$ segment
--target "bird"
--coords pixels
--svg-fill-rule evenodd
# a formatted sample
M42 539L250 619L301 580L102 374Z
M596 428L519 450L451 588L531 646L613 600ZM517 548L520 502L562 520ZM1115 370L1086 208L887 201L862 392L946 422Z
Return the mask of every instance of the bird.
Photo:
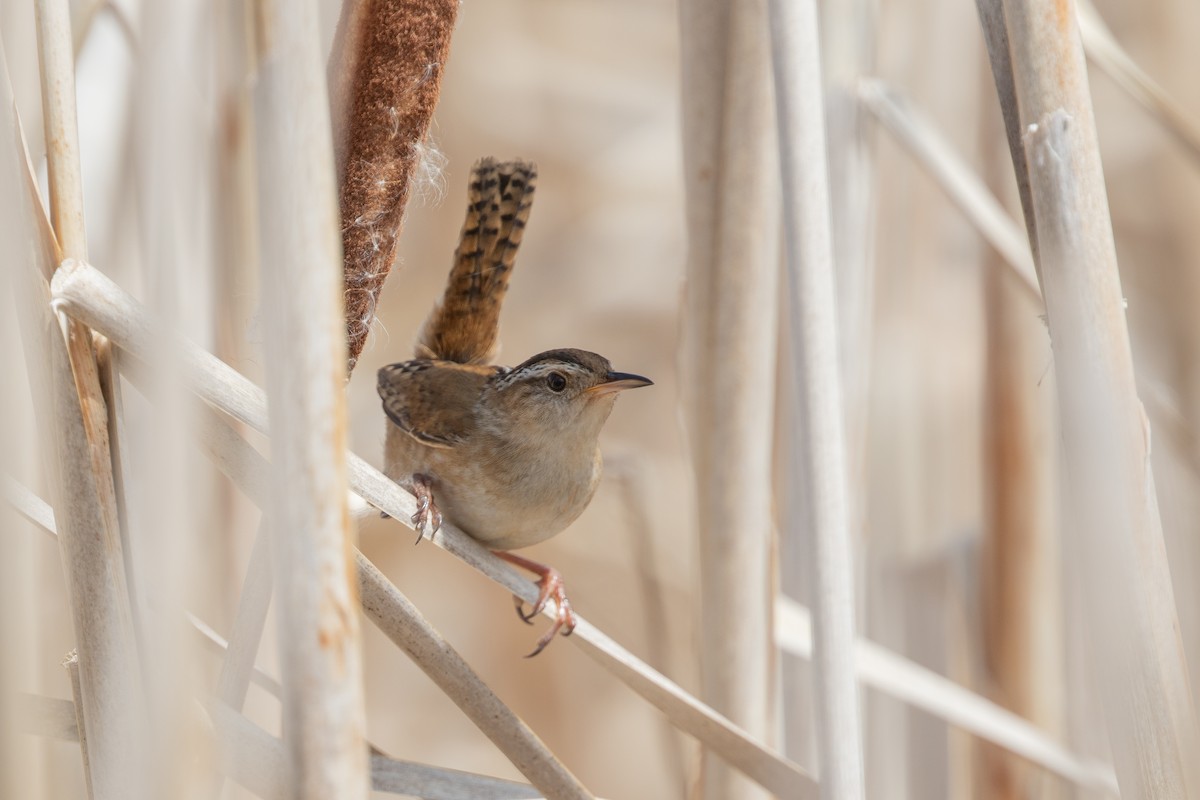
M557 348L538 353L514 367L495 365L500 310L531 207L537 173L533 163L484 158L472 169L467 213L444 295L421 329L413 359L384 366L378 373L377 388L386 417L385 475L413 492L419 506L412 519L420 540L447 520L506 560L538 575L539 597L527 614L520 598L515 598L518 615L529 624L553 599L557 609L555 620L528 657L541 653L560 631L568 636L577 624L561 576L556 569L508 551L533 545L564 531L589 505L603 473L598 437L621 391L654 384L642 375L615 371L607 358L580 348Z

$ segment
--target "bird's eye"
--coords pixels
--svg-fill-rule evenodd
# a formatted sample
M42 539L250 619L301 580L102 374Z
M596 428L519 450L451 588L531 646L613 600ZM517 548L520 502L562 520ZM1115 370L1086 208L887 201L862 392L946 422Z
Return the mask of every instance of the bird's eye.
M547 386L554 392L562 392L565 388L567 384L566 378L561 374L557 372L552 372L547 378Z

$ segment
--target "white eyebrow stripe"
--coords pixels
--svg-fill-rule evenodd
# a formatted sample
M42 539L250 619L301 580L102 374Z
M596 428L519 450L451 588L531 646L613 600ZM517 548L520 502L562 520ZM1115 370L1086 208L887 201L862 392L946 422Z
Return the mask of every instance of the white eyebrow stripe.
M544 376L552 372L564 372L582 374L587 370L581 365L571 362L556 360L548 360L517 369L513 368L496 376L493 380L496 385L507 385L522 380Z

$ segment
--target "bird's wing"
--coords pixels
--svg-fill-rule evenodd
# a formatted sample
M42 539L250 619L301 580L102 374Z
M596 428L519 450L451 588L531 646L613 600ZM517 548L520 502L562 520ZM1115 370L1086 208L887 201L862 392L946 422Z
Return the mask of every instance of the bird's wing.
M474 408L486 381L496 372L497 368L466 365L427 359L418 359L385 366L378 371L377 387L385 413L400 429L427 446L447 448L457 445L470 436L476 425Z

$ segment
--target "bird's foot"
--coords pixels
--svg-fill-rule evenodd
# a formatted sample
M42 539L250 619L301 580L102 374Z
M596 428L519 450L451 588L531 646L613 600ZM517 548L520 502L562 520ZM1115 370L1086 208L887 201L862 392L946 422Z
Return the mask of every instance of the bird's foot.
M512 596L519 617L528 624L545 609L552 599L556 609L555 621L537 642L535 648L526 658L534 657L544 650L559 632L569 637L578 622L565 592L565 587L561 574L554 568L511 553L500 551L492 551L499 557L515 565L538 575L539 596L528 614L524 611L524 601L517 595Z
M430 538L439 530L442 523L443 517L434 500L432 492L432 478L427 475L418 473L413 475L411 481L413 493L418 503L418 510L412 515L411 520L418 534L415 544L420 543L424 537L426 527L430 528L429 534Z

